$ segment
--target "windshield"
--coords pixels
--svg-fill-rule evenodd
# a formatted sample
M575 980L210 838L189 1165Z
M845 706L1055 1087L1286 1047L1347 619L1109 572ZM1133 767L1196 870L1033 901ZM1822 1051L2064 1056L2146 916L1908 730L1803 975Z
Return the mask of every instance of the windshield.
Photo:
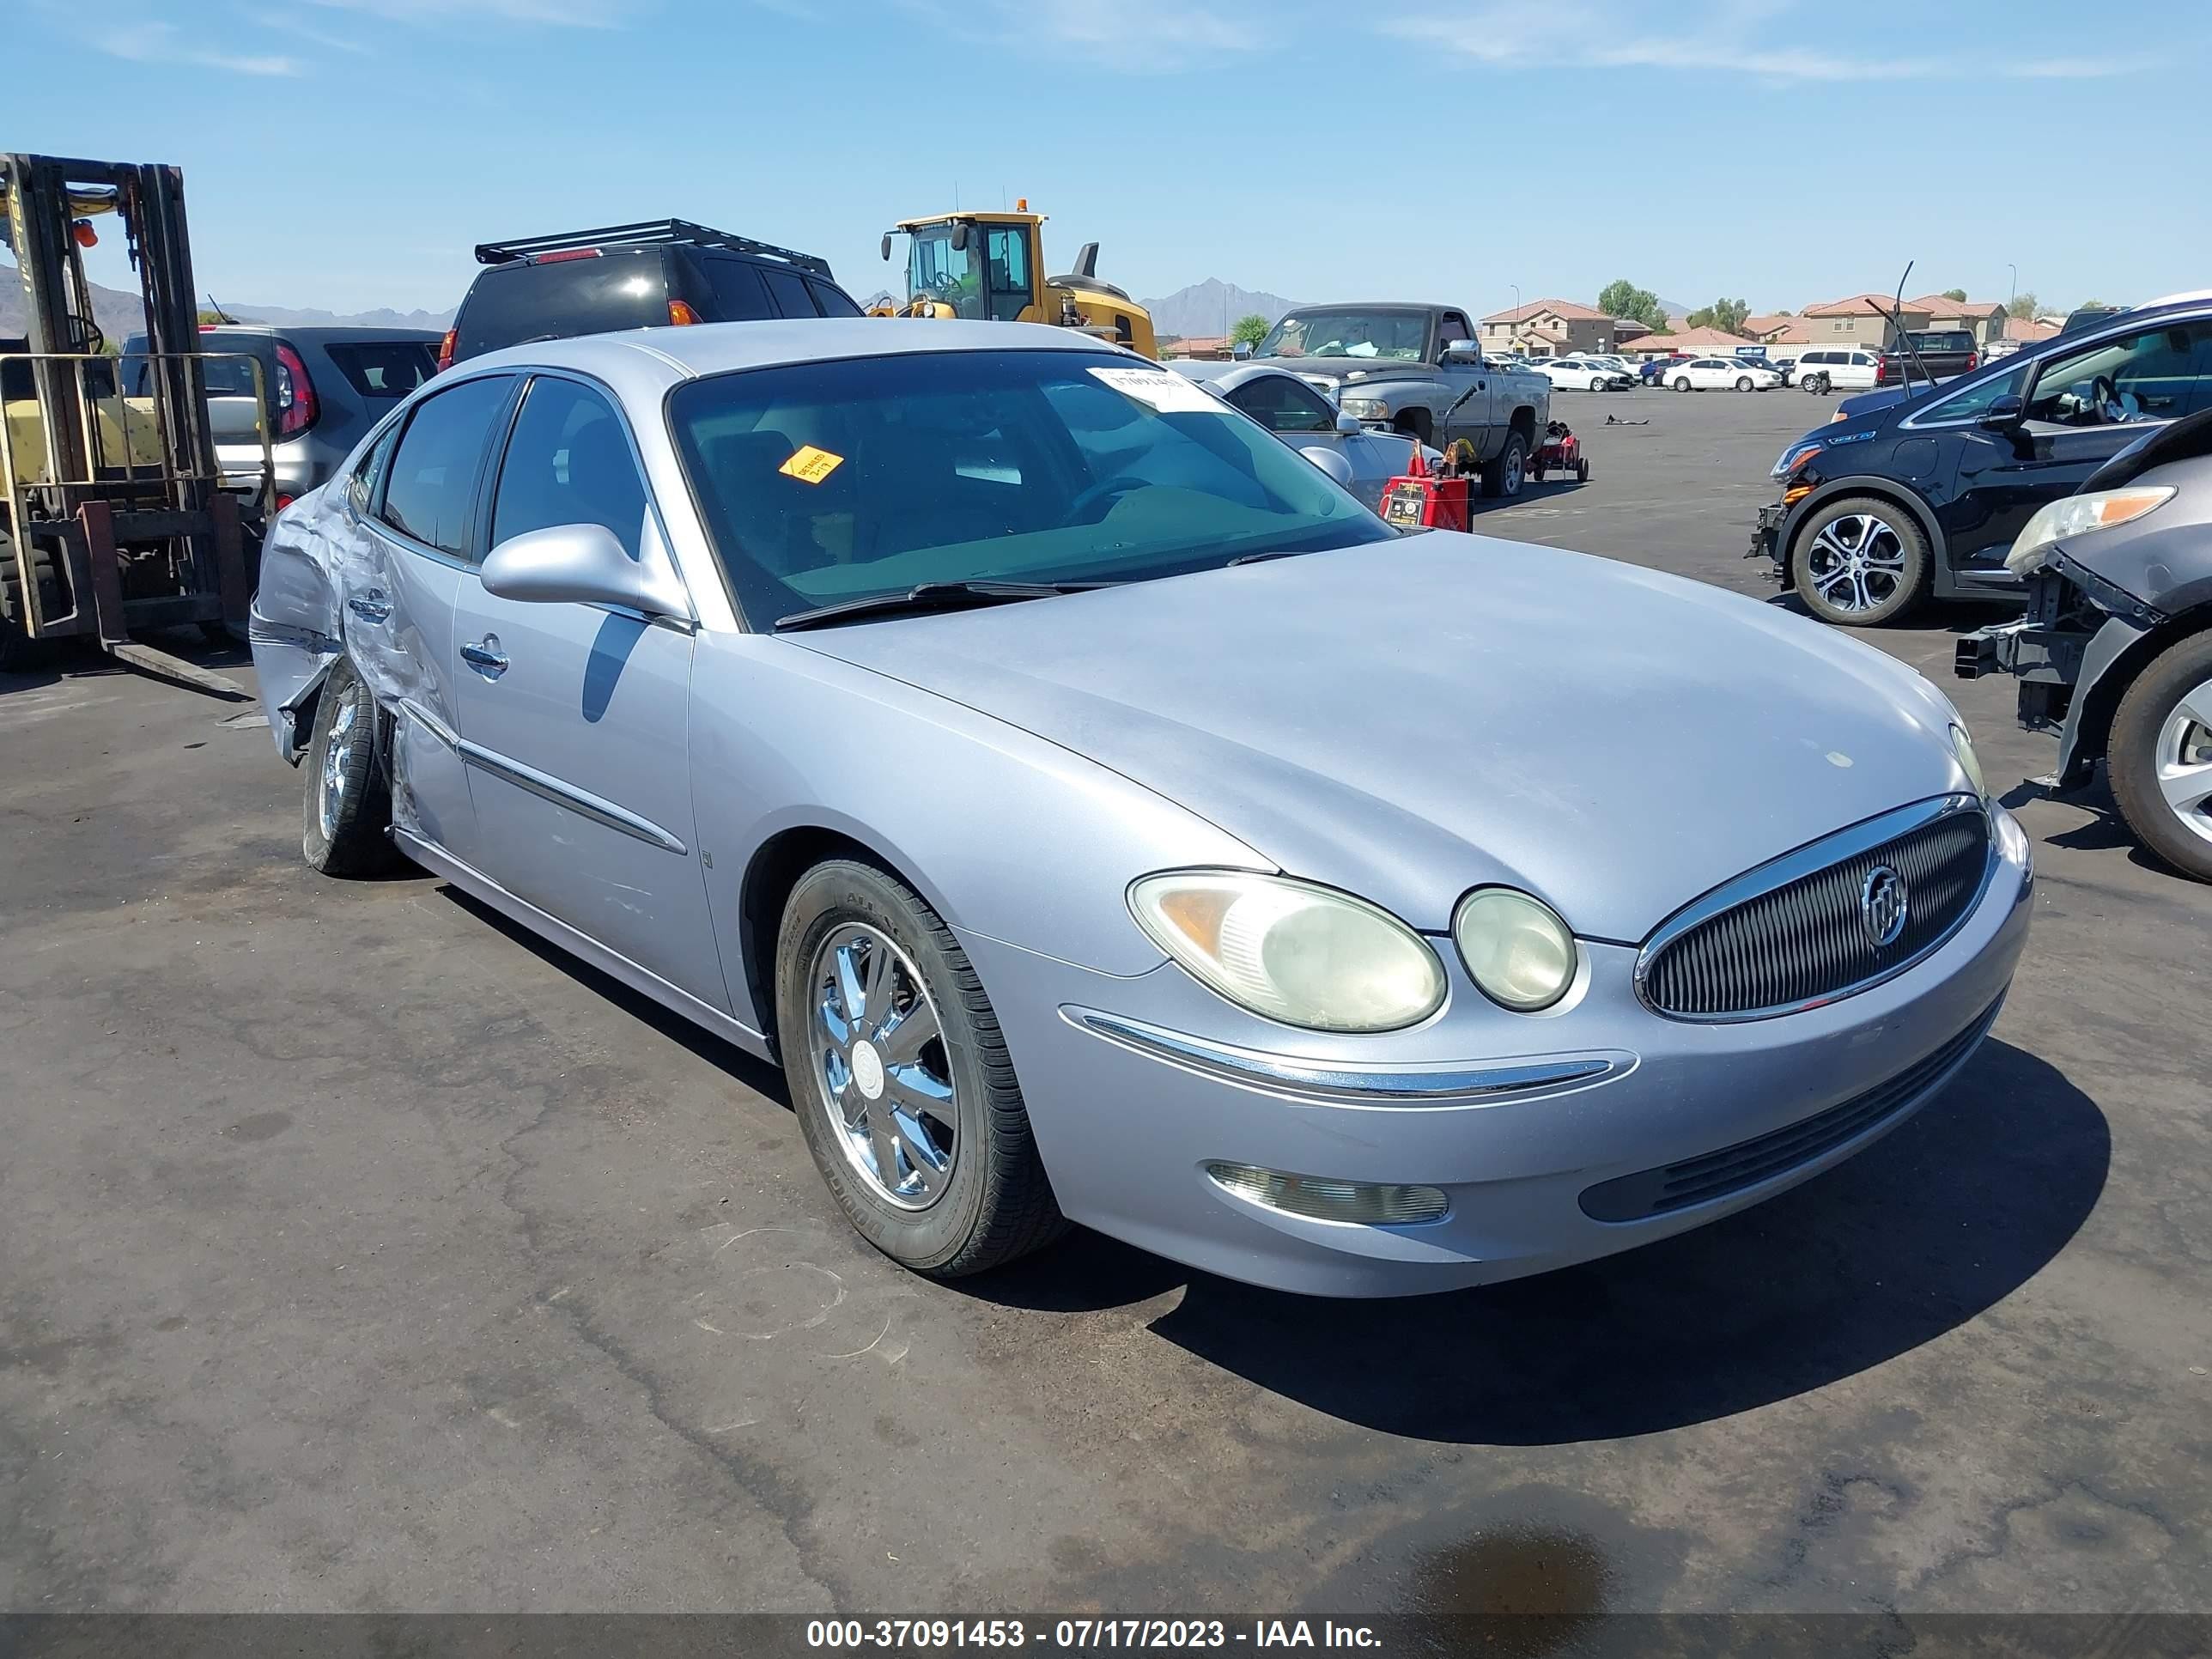
M968 223L966 248L953 246L954 226L948 223L911 232L908 264L908 297L928 298L951 307L957 317L973 320L1018 320L1033 302L1030 228L1026 223Z
M1330 308L1295 313L1280 319L1262 340L1255 355L1261 358L1336 357L1375 358L1415 362L1423 360L1427 346L1428 319L1426 313Z
M902 355L782 366L705 378L682 386L669 400L671 428L711 538L750 625L763 629L793 613L935 582L994 580L1042 582L1139 580L1206 568L1251 552L1306 552L1389 539L1394 532L1291 447L1188 380L1121 353L1050 350Z
M953 247L951 225L916 229L910 237L908 279L910 298L928 298L950 305L959 317L984 321L981 282L975 256L977 251L972 235L966 250Z

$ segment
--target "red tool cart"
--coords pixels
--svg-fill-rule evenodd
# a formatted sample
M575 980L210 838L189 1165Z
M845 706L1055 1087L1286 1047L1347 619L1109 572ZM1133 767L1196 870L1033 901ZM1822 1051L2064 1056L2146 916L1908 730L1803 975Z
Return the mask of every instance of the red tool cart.
M1574 473L1578 482L1587 483L1589 474L1588 459L1582 454L1579 441L1564 422L1554 421L1547 424L1544 443L1538 447L1529 462L1531 482L1542 483L1548 471Z

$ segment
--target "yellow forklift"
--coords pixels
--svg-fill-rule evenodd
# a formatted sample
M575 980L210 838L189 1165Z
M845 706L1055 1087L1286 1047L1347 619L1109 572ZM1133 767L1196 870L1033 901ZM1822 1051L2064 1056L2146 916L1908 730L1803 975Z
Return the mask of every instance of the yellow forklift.
M908 300L878 307L873 314L1047 323L1077 328L1156 359L1159 354L1151 314L1121 289L1096 278L1097 242L1084 245L1073 273L1046 277L1041 229L1046 216L1030 213L1024 198L1014 211L956 213L902 222L882 237L882 258L890 260L895 236L908 237Z
M260 478L226 480L219 471L210 428L180 173L176 167L0 152L0 222L24 291L26 334L0 342L0 672L24 665L46 641L80 637L148 672L224 696L244 697L243 687L133 637L149 629L196 626L211 639L243 638L249 599L240 509L267 502L272 485L265 388L252 368L264 445ZM105 228L119 235L140 282L146 349L120 359L96 323L82 257Z

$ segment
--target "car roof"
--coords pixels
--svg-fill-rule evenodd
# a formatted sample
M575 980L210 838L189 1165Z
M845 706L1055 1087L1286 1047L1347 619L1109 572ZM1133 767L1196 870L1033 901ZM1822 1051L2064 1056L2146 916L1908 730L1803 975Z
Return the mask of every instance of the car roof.
M760 320L658 327L530 342L483 354L456 367L453 374L534 368L569 368L643 396L680 380L744 369L847 358L981 350L1120 351L1111 342L1058 325L981 321L865 318ZM1131 352L1121 352L1136 366L1157 366Z

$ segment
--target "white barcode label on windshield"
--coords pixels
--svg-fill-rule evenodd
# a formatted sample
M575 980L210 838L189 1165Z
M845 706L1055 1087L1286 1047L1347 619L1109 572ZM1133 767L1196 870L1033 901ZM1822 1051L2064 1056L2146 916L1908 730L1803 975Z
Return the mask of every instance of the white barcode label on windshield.
M1182 376L1167 370L1093 367L1088 372L1109 387L1162 412L1220 413L1221 406L1200 386Z

